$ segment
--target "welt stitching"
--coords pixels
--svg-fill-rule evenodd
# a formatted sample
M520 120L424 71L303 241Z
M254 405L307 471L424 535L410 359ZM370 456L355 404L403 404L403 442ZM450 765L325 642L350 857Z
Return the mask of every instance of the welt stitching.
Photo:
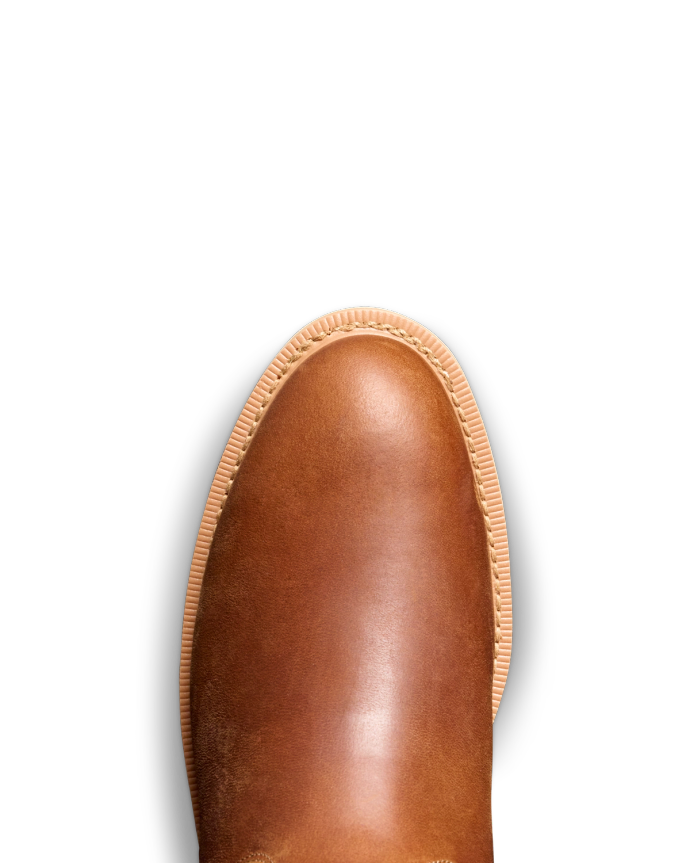
M492 573L494 580L494 674L496 669L499 646L501 639L500 619L501 615L500 577L493 533L481 472L471 431L454 389L453 383L449 374L435 354L418 339L404 330L391 325L372 321L357 321L324 330L302 343L279 370L274 380L267 390L244 440L231 471L216 517L216 525L219 520L230 489L255 431L272 395L280 382L294 364L316 343L338 332L349 332L356 329L373 329L386 332L404 341L417 349L437 371L450 394L451 400L456 410L469 452L473 470L477 495L483 512L488 541ZM448 861L434 861L434 863L448 863Z

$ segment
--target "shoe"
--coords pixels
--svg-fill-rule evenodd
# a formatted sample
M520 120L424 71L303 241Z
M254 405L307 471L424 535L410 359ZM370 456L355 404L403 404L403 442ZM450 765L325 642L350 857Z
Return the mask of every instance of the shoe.
M511 606L506 529L496 470L478 409L458 362L432 333L407 318L377 308L339 311L311 323L290 340L258 382L233 431L213 481L194 554L185 609L180 684L184 749L203 863L487 863L493 859L491 816L492 723L505 685L511 646Z

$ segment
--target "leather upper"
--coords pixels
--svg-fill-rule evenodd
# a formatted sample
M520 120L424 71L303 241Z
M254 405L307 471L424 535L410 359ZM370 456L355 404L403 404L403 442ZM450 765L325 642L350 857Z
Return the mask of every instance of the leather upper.
M493 859L490 806L492 734L493 598L486 530L464 437L449 395L429 362L411 346L387 335L356 332L325 342L294 365L273 396L243 458L219 520L206 567L194 634L191 683L192 736L199 797L201 863L232 863L268 857L277 863L487 863Z

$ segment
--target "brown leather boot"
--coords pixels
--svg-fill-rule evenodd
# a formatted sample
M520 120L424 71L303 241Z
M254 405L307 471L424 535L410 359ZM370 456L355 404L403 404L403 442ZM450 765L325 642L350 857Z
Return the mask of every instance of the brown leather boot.
M415 322L377 309L351 309L316 320L291 340L260 380L232 435L212 487L195 552L186 608L181 676L183 737L203 863L446 863L487 863L493 859L491 815L492 721L505 684L510 648L510 597L505 523L495 468L477 406L457 362L437 338Z

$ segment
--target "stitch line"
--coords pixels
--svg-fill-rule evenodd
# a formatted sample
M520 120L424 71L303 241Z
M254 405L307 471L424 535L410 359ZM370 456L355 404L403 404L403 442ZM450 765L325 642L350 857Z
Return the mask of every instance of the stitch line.
M491 569L494 581L494 651L493 668L495 677L501 634L501 612L500 577L493 533L481 472L471 431L465 415L455 392L453 383L449 374L435 354L418 338L413 336L403 329L373 321L357 321L324 330L303 342L287 360L279 370L264 396L233 465L216 517L216 526L219 520L229 492L257 426L272 396L282 379L296 362L316 343L338 332L350 332L356 329L373 329L386 332L404 341L414 347L435 369L449 392L452 403L456 410L469 452L474 475L476 492L483 512L488 541ZM449 863L449 861L434 861L434 863Z
M248 854L239 860L238 863L249 863L249 861L260 860L258 859L269 861L269 863L274 863L273 859L268 855L262 852L255 852Z
M269 863L274 863L273 858L266 854L262 852L255 852L247 855L241 858L237 863L250 863L250 861L258 860L259 859L269 861ZM453 861L447 860L441 860L433 861L433 863L453 863Z

